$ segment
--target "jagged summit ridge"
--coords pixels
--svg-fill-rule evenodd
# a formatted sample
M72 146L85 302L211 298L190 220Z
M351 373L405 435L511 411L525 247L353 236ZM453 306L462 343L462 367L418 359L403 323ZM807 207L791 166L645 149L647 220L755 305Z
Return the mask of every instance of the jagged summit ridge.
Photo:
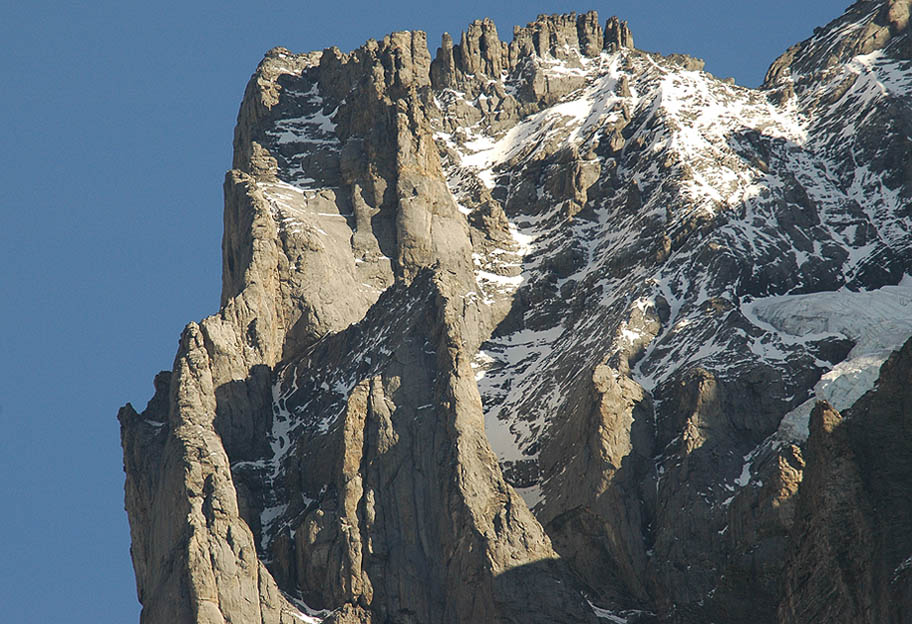
M156 395L141 415L127 405L121 412L134 561L144 621L397 622L791 621L821 612L838 557L813 547L817 536L833 539L828 519L808 510L834 486L825 476L834 456L816 399L895 429L902 418L885 406L905 364L894 364L878 387L880 367L912 333L906 310L912 289L912 180L909 89L912 83L902 2L861 2L772 65L766 87L753 91L713 78L696 59L637 51L626 23L611 17L603 28L595 13L541 16L502 43L491 20L474 21L456 42L446 34L433 58L422 32L397 32L347 53L334 48L309 54L270 50L247 85L236 128L234 169L226 175L222 309L184 332L173 372L156 377ZM871 621L901 617L881 603L910 595L902 539L877 551L896 569L896 585L883 584L856 548L851 572L875 579L840 609ZM863 512L851 525L901 532L902 520L881 521ZM874 464L900 486L908 480L901 463ZM862 481L871 460L839 467Z
M602 30L595 10L578 16L574 13L559 15L543 15L525 27L514 26L512 42L508 43L500 41L494 22L489 19L475 21L462 33L459 44L454 45L451 36L445 32L431 68L433 87L440 89L459 85L468 76L484 75L498 80L504 72L510 73L532 56L549 57L566 60L575 55L597 57L603 49L633 48L633 39L627 24L616 17L610 18Z

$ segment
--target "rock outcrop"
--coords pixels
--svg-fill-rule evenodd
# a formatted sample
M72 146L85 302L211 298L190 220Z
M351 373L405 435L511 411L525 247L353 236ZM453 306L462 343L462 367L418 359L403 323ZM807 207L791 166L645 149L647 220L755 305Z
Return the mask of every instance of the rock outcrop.
M884 364L876 387L842 414L825 403L819 403L812 414L808 445L808 468L800 487L797 518L792 535L794 547L786 569L784 596L779 609L781 623L816 621L834 622L895 623L907 621L912 590L912 538L909 533L912 505L905 494L912 485L912 439L909 434L912 414L912 340Z
M278 47L268 52L246 87L235 133L233 169L226 174L221 307L218 313L184 329L172 371L156 376L154 397L140 414L128 404L120 412L134 566L143 622L308 622L424 624L434 622L901 622L912 607L912 513L901 494L908 486L912 300L912 81L906 0L858 3L774 63L761 90L747 90L702 72L702 60L637 51L627 24L613 17L603 25L595 13L541 16L502 42L492 20L476 20L458 38L445 35L433 58L422 32L397 32L347 53L335 48L299 55Z

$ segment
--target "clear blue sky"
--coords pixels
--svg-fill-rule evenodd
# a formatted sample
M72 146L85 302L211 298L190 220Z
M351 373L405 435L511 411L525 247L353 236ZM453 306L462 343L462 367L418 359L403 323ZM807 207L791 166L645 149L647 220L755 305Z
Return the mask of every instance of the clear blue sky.
M139 622L123 503L123 473L116 411L127 400L141 410L152 393L152 377L170 366L183 325L217 311L220 284L221 184L230 163L233 126L246 81L265 51L278 44L301 52L336 45L347 50L394 30L426 29L434 52L444 30L457 34L473 18L492 16L504 38L540 13L598 10L603 20L614 13L629 21L639 48L664 52L684 52L707 59L707 70L749 86L758 84L772 59L842 11L847 2L773 0L766 2L624 0L612 2L453 2L440 9L430 2L327 2L249 1L163 2L37 0L5 4L0 24L0 414L0 621L21 624Z

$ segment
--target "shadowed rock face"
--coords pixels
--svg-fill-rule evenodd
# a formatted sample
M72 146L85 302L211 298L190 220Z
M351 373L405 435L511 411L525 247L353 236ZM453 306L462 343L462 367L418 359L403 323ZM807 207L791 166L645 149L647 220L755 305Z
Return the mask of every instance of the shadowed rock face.
M909 608L910 511L898 497L908 481L909 345L889 358L912 334L912 242L912 62L908 53L908 2L860 2L774 63L761 90L744 89L705 74L698 59L637 51L626 23L611 17L603 28L596 13L541 16L502 42L492 21L478 20L456 39L446 34L433 58L422 32L398 32L348 53L269 51L247 86L236 126L234 168L226 175L222 297L219 313L184 329L173 370L155 377L155 395L141 414L128 405L120 410L128 510L142 622L378 623L485 622L900 622Z
M793 547L786 569L784 596L778 611L782 622L828 621L833 622L907 622L912 577L910 559L912 540L908 531L912 506L904 494L912 484L912 439L909 434L912 421L912 340L884 364L877 386L842 415L827 404L819 403L811 417L811 433L808 440L808 470L800 487L797 519L792 536Z

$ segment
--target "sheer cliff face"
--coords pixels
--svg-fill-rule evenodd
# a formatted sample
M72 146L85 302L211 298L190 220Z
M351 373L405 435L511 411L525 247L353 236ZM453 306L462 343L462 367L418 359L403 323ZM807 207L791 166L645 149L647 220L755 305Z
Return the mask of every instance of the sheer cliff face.
M749 90L703 74L700 60L638 51L626 23L593 14L543 16L503 43L492 21L475 21L456 42L447 35L432 59L423 32L399 32L349 53L269 51L248 85L236 125L234 168L226 175L222 299L219 313L185 328L172 371L155 377L155 396L141 414L128 405L120 411L133 556L143 622L638 622L900 621L910 604L910 516L896 498L912 481L903 453L908 435L908 348L891 358L912 330L912 150L912 55L908 0L859 3L774 63L761 90Z

